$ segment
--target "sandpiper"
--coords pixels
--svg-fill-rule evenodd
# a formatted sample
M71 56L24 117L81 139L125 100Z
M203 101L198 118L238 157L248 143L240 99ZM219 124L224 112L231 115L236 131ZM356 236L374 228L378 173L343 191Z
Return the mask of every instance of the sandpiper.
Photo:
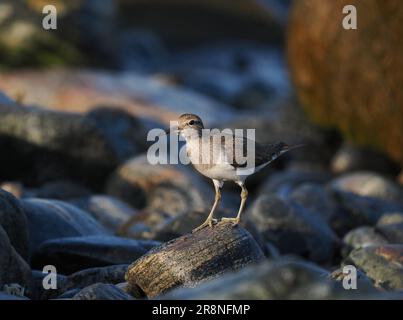
M229 221L236 225L240 222L240 218L243 211L248 194L247 188L245 186L245 181L249 175L256 173L278 157L288 151L301 145L289 146L282 142L265 145L257 143L255 141L242 136L237 136L231 133L217 132L204 133L204 126L200 117L194 114L182 114L178 120L178 127L174 132L180 134L186 141L186 151L190 161L196 170L213 181L215 189L215 200L211 210L205 222L192 231L196 231L207 226L213 226L217 221L214 217L214 213L221 198L221 189L225 181L233 181L241 187L241 203L236 218L222 218L222 221ZM253 146L254 150L253 155L253 161L247 161L240 164L238 160L240 154L249 160L247 152L248 143Z

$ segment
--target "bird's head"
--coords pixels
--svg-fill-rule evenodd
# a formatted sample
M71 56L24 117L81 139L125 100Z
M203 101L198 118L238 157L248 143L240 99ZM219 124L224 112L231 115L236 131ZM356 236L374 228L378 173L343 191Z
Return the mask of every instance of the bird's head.
M180 133L184 130L188 129L192 129L198 131L202 130L204 127L203 123L201 119L201 118L194 114L183 114L179 117L178 122L178 129Z
M178 125L177 129L173 130L169 129L166 132L166 134L174 133L177 134L181 134L183 137L188 138L196 136L200 136L202 128L204 130L204 126L202 121L201 118L196 115L192 114L182 114L178 119Z

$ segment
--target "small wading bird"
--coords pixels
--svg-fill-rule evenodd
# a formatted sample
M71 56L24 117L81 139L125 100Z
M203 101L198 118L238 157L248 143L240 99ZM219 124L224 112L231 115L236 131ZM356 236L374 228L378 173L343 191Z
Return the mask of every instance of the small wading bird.
M215 200L212 208L205 222L192 231L194 232L208 226L212 227L217 221L214 217L214 213L221 198L221 194L220 190L225 181L233 181L241 187L241 202L237 216L234 218L223 218L222 221L229 221L236 225L240 222L240 218L248 195L248 192L245 186L245 181L248 176L257 172L284 153L302 145L289 146L282 142L267 145L259 144L254 141L244 137L222 132L214 132L207 134L203 133L204 126L201 118L193 114L182 114L178 120L178 128L175 130L167 130L166 134L173 133L179 133L186 141L186 151L189 159L196 170L213 181L215 189ZM236 161L241 158L250 158L246 151L249 151L248 144L253 146L253 161Z

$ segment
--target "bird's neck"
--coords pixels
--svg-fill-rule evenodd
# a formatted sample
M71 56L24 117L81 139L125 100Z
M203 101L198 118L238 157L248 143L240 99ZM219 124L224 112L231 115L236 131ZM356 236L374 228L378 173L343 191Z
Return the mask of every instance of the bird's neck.
M192 142L198 140L202 137L202 129L198 129L200 130L184 130L186 131L182 132L182 135L186 141L186 143Z

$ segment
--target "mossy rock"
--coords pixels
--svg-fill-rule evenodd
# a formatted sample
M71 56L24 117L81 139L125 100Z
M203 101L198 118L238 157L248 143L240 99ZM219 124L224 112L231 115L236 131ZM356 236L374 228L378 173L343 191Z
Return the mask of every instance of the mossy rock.
M82 0L69 1L65 0L54 0L50 1L40 0L5 0L1 2L0 11L0 67L5 68L31 66L78 65L88 64L100 58L97 54L108 54L113 44L110 35L112 31L112 21L113 11L108 14L108 4L104 10L97 10L96 3ZM57 30L45 30L42 25L42 21L45 16L42 12L45 5L54 5L57 10ZM109 0L108 3L113 3Z
M403 17L403 8L398 0L383 1L371 0L364 1L352 0L300 0L295 2L291 11L288 33L288 57L293 81L302 105L313 120L321 125L339 128L346 139L360 145L365 145L383 151L399 163L403 163L403 149L399 147L403 144L403 92L401 88L403 81L403 61L401 57L403 53L403 29L401 24ZM342 10L345 5L354 5L357 10L358 29L354 30L345 30L342 26L343 15Z

